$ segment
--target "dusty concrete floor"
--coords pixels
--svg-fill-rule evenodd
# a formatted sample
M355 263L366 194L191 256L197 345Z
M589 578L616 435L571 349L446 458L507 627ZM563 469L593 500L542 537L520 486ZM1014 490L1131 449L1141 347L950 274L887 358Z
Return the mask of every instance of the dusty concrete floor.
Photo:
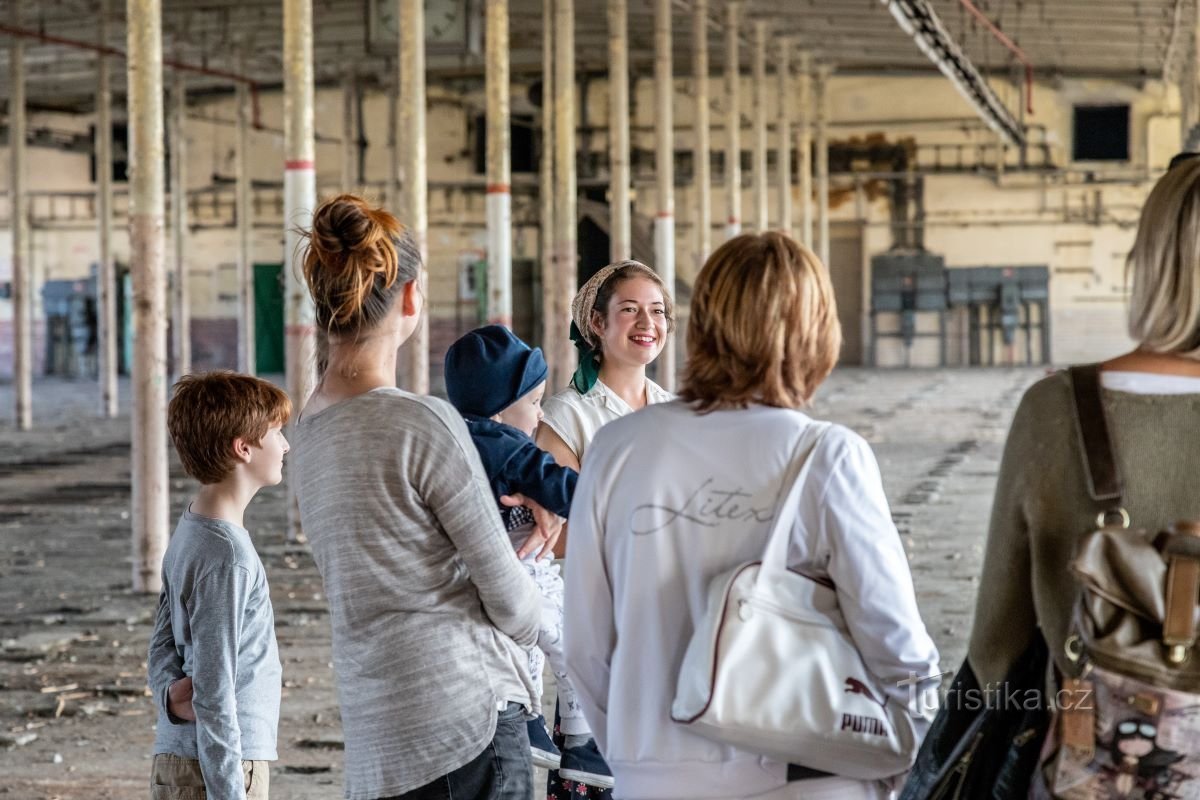
M87 383L43 382L35 386L36 431L22 434L12 429L12 386L0 385L0 797L27 800L47 798L145 798L154 723L153 705L144 690L146 650L155 598L129 592L129 419L97 421L95 386ZM1004 435L1022 390L1043 374L1039 369L873 371L839 370L819 393L814 415L847 424L869 439L878 457L896 522L908 548L919 599L929 630L941 648L943 669L956 669L965 651L988 512ZM286 800L341 797L340 726L330 661L330 632L320 579L305 548L283 541L284 494L279 487L261 493L245 518L269 572L285 678L280 733L280 759L272 774L272 796ZM172 516L186 501L191 486L175 464L172 469Z

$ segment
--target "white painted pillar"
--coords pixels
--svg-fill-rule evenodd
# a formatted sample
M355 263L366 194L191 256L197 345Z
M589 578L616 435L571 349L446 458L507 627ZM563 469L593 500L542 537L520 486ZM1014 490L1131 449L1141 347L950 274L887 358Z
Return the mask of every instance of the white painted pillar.
M778 191L779 217L778 228L789 236L793 235L791 175L792 120L794 99L791 85L790 52L792 44L790 37L785 36L778 39L779 57L777 70L779 106L778 123Z
M398 67L400 119L398 131L402 170L403 222L409 226L421 255L420 288L427 302L416 329L408 343L409 355L408 389L417 394L427 394L429 390L429 323L427 263L428 259L427 236L426 107L425 29L423 0L399 0L400 35Z
M28 227L26 197L26 118L24 40L13 36L10 46L10 82L9 113L11 262L12 274L15 420L18 430L30 430L32 426L32 318L33 276L29 256ZM14 27L21 27L21 2L10 2L11 22Z
M827 269L833 269L829 263L830 251L829 193L828 126L828 84L832 69L828 64L822 64L818 67L816 83L816 153L818 224L818 243L817 254Z
M672 36L672 0L655 0L654 28L655 54L655 90L656 176L658 207L655 223L655 268L671 293L675 295L675 253L673 103ZM661 353L658 373L661 385L668 391L674 391L676 374L675 341L672 337Z
M561 328L566 329L571 319L570 305L577 287L577 211L575 109L575 23L574 0L555 0L554 14L555 24L554 130L555 136L555 246L556 250L555 305L555 322ZM576 359L569 337L560 333L554 340L558 350L555 359L560 370L560 378L565 381L574 371Z
M286 364L286 384L296 413L302 410L315 382L315 314L311 297L301 276L301 240L298 232L311 228L312 213L316 205L314 123L313 100L314 90L312 9L311 0L284 0L284 167L284 245ZM288 480L288 541L297 541L302 537L294 484Z
M112 138L110 61L104 53L99 53L97 61L96 132L97 217L98 251L97 285L99 305L97 317L98 364L102 417L115 418L119 412L119 406L116 309L116 276L111 247L112 215ZM98 43L103 47L108 47L109 0L99 0Z
M566 385L565 366L558 364L560 349L556 339L566 334L557 316L557 254L555 240L554 160L555 156L554 67L555 0L543 0L542 37L542 84L541 145L539 171L539 220L541 271L541 345L549 367L548 381L551 389L556 391Z
M509 48L509 0L486 0L486 113L487 125L486 142L487 174L486 200L487 226L487 316L489 323L512 326L512 252Z
M249 168L250 91L245 82L238 82L236 92L237 114L236 181L236 210L238 251L237 272L238 294L238 371L248 374L257 374L256 346L256 329L253 255L251 242L253 209Z
M800 242L812 250L815 246L814 240L812 134L812 72L811 53L806 50L800 53L799 95L800 114L798 124L797 150L799 161L799 189L801 208L801 219Z
M741 4L736 0L730 0L726 6L726 49L725 80L727 100L726 132L727 138L725 173L727 204L726 238L733 238L741 233L741 189L740 100L739 23Z
M174 283L172 287L173 306L172 321L174 372L176 378L191 372L190 312L189 305L189 279L186 263L188 214L186 158L186 81L182 70L175 70L172 90L171 139L172 148L171 203L173 257L172 261Z
M766 63L766 21L760 19L754 21L754 49L753 72L754 79L753 154L753 200L755 229L761 231L769 230L768 158Z
M129 215L134 327L132 435L132 476L133 590L153 593L161 589L161 566L169 535L168 504L166 326L166 281L164 227L164 138L161 15L160 0L127 0L127 57L129 156Z
M610 202L611 213L610 228L610 261L614 263L632 258L631 223L629 100L628 29L628 0L608 0L609 104Z
M692 26L693 74L695 98L695 114L694 182L696 197L696 239L695 270L699 270L711 251L711 225L712 211L711 202L710 145L708 25L708 0L694 0Z

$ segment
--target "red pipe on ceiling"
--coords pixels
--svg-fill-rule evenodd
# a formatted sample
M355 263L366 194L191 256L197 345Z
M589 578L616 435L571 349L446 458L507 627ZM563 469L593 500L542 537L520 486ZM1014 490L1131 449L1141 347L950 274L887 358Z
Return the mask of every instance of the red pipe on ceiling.
M1001 30L970 0L960 0L961 5L975 16L993 35L998 41L1010 51L1025 68L1025 78L1027 113L1034 114L1032 102L1033 76L1033 66L1026 53Z
M50 44L58 45L126 59L128 55L123 51L109 46L57 36L30 29L0 23L0 33ZM177 60L164 58L162 64L170 68L246 84L249 88L252 100L252 125L256 130L261 128L258 86L254 80L246 76L222 70L188 64Z

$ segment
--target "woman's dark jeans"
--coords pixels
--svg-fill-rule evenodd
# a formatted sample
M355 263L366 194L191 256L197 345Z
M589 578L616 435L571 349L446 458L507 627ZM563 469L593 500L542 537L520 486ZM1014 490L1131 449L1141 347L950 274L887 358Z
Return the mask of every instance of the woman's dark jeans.
M532 768L530 748L523 706L511 702L505 711L499 713L495 735L493 739L480 755L462 767L419 788L393 798L385 798L380 800L528 800L532 795Z

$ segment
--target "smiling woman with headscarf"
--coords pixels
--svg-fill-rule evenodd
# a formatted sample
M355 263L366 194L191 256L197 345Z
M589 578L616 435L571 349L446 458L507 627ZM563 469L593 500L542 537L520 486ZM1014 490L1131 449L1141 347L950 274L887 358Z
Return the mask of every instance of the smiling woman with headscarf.
M647 406L671 400L673 396L646 376L646 368L660 354L674 328L672 298L661 278L647 266L635 261L622 261L601 269L578 291L573 301L571 337L579 351L580 363L569 386L543 403L544 417L537 436L538 445L552 454L559 464L578 470L586 448L601 426ZM578 706L558 709L556 744L563 748L561 770L550 774L548 796L552 799L605 798L613 782Z

